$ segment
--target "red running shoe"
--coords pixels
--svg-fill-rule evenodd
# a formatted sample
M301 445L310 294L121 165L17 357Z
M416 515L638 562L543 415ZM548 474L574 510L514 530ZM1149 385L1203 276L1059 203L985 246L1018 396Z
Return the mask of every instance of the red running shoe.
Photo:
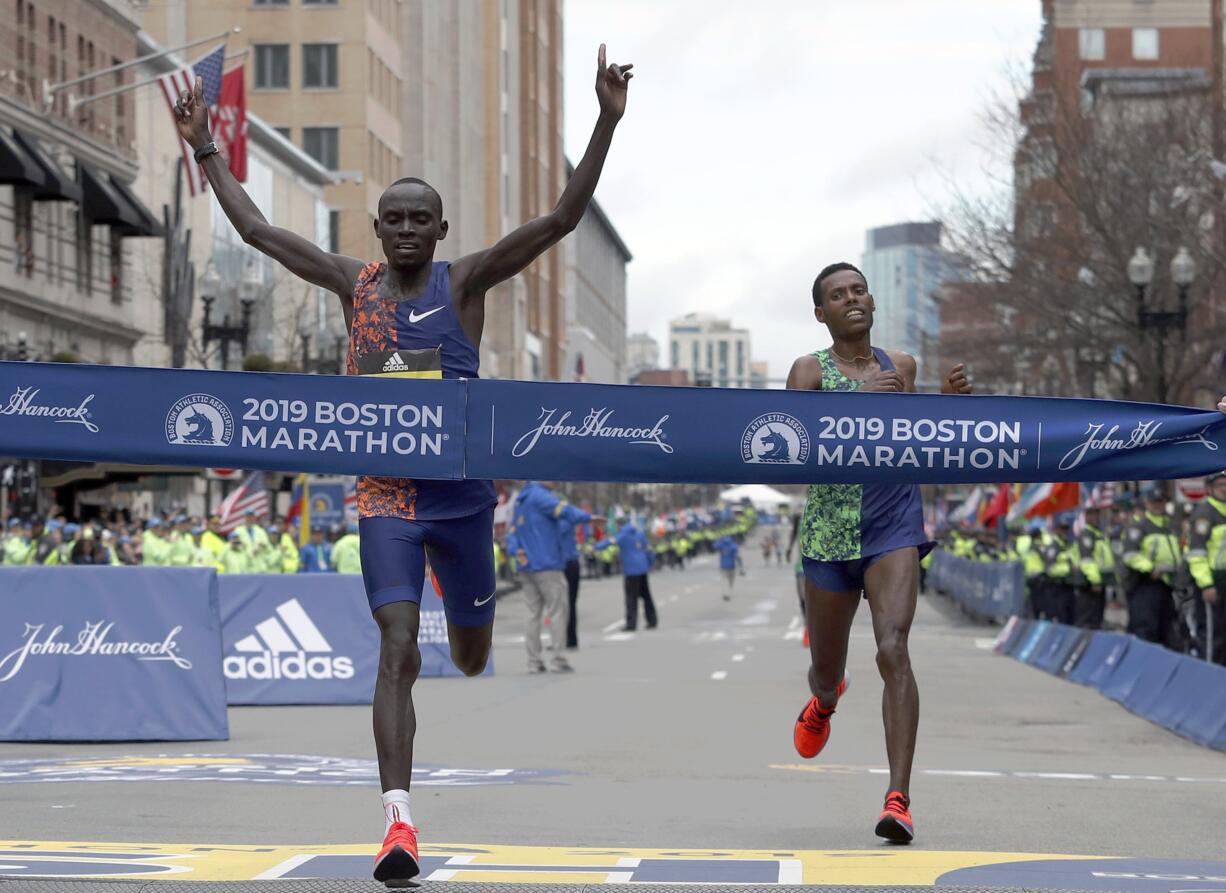
M394 822L389 829L381 849L375 860L373 873L374 879L390 887L397 886L407 886L407 881L420 873L418 857L417 828L403 822Z
M914 837L913 819L909 810L909 798L898 791L890 791L886 798L884 807L876 827L876 835L893 843L904 844L910 843Z
M800 756L807 759L812 758L819 754L829 739L830 733L830 719L836 708L824 708L813 695L799 716L794 727L794 746ZM846 673L838 686L837 693L840 699L850 686Z
M810 637L808 629L806 624L803 635L802 642L802 647L806 648L810 647Z

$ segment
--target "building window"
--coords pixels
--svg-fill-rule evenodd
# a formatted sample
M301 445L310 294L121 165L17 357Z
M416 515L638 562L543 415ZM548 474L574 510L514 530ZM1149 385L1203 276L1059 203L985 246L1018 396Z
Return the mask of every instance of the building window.
M292 141L291 131L290 127L277 126L272 128L275 131L281 136L287 140Z
M745 343L742 341L738 341L736 347L736 374L738 378L743 378L745 373L744 364Z
M340 225L340 212L336 210L330 210L328 214L328 243L330 252L336 254L340 253L339 233Z
M679 342L674 339L671 343L671 368L680 368L680 349Z
M87 297L91 295L92 285L92 228L89 220L78 209L77 218L77 237L76 241L77 261L76 269L78 290L84 293Z
M334 6L338 5L338 0L303 0L303 6Z
M254 0L254 6L289 6L289 0Z
M1103 28L1081 28L1079 34L1080 59L1090 61L1099 61L1105 59L1105 33Z
M692 350L692 360L691 367L696 373L699 368L699 357L700 349L697 341L691 342Z
M303 127L303 150L322 165L331 170L337 169L339 165L338 134L338 127Z
M714 341L708 341L706 345L706 370L711 372L714 368L714 361L713 357L714 351Z
M258 44L254 46L256 74L255 89L289 89L289 44Z
M13 189L16 263L18 273L32 278L34 270L34 234L32 193L24 189Z
M319 43L302 45L303 76L303 88L336 88L338 84L337 61L337 44Z
M1134 28L1132 32L1133 56L1134 60L1158 60L1160 46L1159 41L1159 32L1157 28Z

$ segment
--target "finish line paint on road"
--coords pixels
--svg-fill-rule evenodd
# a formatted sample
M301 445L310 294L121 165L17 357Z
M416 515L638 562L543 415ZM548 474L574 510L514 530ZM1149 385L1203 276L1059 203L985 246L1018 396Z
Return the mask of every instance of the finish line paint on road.
M779 850L715 850L427 844L422 847L422 879L501 883L613 883L808 884L883 886L925 886L937 884L1026 887L1059 890L1111 890L1129 893L1174 893L1194 889L1208 893L1226 893L1226 862L1114 858L1068 855L977 852L929 852L917 849L881 849L857 851ZM215 881L368 878L373 848L367 845L267 846L0 841L0 878L102 878L136 880Z
M88 757L12 760L0 760L0 784L110 782L162 782L166 781L252 783L299 785L371 786L378 784L378 768L375 760L308 755L267 754L148 754L114 757ZM413 767L413 784L419 786L467 786L559 783L564 773L558 770L518 768L466 768L421 764Z

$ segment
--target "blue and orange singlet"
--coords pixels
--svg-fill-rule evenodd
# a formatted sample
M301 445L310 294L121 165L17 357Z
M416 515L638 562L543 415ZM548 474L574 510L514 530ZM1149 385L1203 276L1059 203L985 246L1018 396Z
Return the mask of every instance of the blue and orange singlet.
M387 270L384 262L371 262L362 269L353 291L353 314L347 361L347 374L421 378L478 378L479 352L462 328L452 300L449 262L433 262L428 284L422 296L414 301L382 298L378 290ZM492 482L475 480L456 481L360 476L357 483L359 517L386 517L424 521L466 517L486 509L497 502Z

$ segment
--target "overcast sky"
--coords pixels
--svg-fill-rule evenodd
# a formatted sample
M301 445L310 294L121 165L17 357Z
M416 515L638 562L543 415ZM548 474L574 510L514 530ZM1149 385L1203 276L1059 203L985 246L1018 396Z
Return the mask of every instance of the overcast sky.
M1010 90L1010 79L1029 64L1041 23L1040 0L832 0L565 0L565 151L577 164L595 122L595 54L600 41L607 43L610 61L635 63L626 116L619 127L596 196L635 257L628 269L628 330L646 331L660 342L662 364L668 365L667 321L688 312L712 312L751 330L754 358L769 360L772 376L784 377L794 357L830 343L813 317L809 288L819 268L835 260L861 261L866 228L925 218L940 202L950 170L976 184L986 161L982 113L992 96Z

